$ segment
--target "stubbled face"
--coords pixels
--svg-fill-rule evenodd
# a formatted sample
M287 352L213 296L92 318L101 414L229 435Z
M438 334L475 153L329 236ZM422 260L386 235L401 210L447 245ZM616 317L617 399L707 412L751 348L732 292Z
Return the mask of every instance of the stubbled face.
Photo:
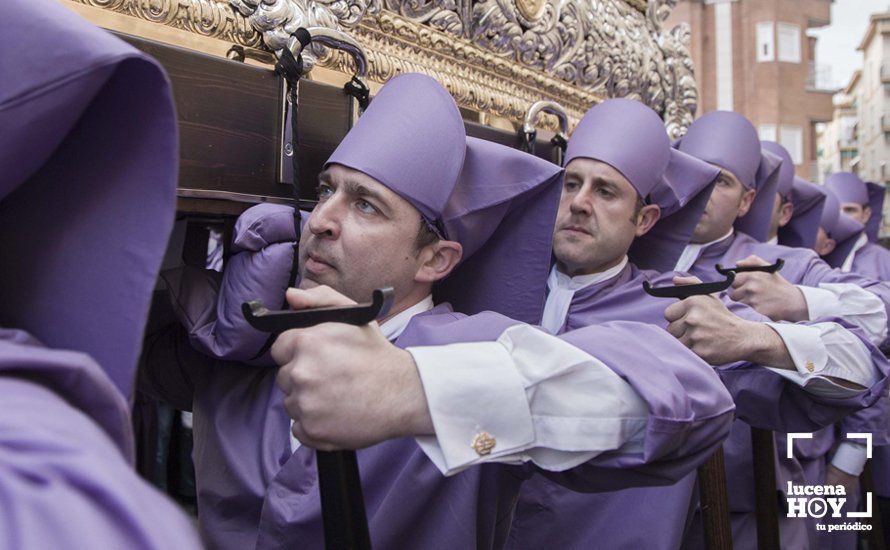
M326 285L359 302L368 301L374 289L390 285L395 289L397 298L406 295L414 288L416 275L422 263L415 250L415 241L421 222L420 213L408 202L376 180L361 172L336 164L331 166L319 176L319 203L312 212L303 229L299 250L301 288L310 288L320 285Z
M560 271L572 276L599 272L618 264L627 252L639 229L637 221L640 217L637 213L640 200L637 191L620 172L604 162L586 158L577 158L568 163L553 236L553 249ZM649 229L650 223L639 235Z
M833 239L829 237L822 227L819 227L817 233L815 246L815 250L819 256L825 256L829 254L834 250L836 243Z
M708 203L694 231L691 239L691 243L704 243L716 240L729 232L736 219L747 213L754 196L754 191L746 188L736 177L726 170L721 170Z
M869 220L871 216L871 211L870 207L861 205L857 203L841 203L841 211L848 216L865 225Z

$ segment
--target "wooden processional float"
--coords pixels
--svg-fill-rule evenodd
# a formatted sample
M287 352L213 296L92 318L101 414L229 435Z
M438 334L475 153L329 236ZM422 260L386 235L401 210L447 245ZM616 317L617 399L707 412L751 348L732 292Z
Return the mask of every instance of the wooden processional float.
M684 24L669 30L663 26L677 0L467 0L460 2L398 0L58 0L64 5L156 58L166 68L172 83L179 122L180 156L178 214L190 222L183 253L186 262L202 267L207 256L207 225L230 229L239 213L262 201L293 205L296 193L304 209L314 203L317 174L375 91L390 78L402 72L422 72L445 84L461 109L468 135L521 149L560 164L570 131L589 107L607 98L624 97L644 102L662 116L670 139L680 138L694 118L698 99L689 49L689 29ZM700 474L703 500L712 504L718 513L706 513L707 544L711 549L731 549L724 478L714 467L707 476ZM354 527L357 538L343 538L327 547L366 547L364 512L359 491L357 511L354 493L336 503L348 517L331 516ZM281 67L286 49L298 54L301 70L296 79L284 77ZM339 456L325 475L349 479L349 457ZM366 311L345 312L341 315L374 318L380 308L376 298ZM258 319L253 319L273 333L282 319ZM311 35L311 41L298 37L298 29Z

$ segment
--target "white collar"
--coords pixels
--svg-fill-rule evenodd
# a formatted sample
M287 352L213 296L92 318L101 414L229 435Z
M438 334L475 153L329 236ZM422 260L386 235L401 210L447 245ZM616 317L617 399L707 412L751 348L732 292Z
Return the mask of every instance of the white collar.
M604 271L571 277L558 270L556 264L553 265L547 282L549 291L557 288L575 291L597 283L606 281L618 275L625 267L628 263L628 257L625 255L617 265Z
M776 245L778 245L778 236L775 236L767 240L765 244Z
M683 272L688 272L697 260L702 250L712 245L723 241L731 237L734 233L734 229L731 227L727 234L709 242L695 244L691 243L687 244L680 256L675 267L674 271Z
M849 272L852 270L852 266L856 253L868 243L868 238L864 231L857 240L853 247L851 251L846 258L841 268L841 272Z
M628 263L628 259L625 255L621 262L615 266L602 272L586 275L571 277L560 272L554 263L547 281L549 291L542 317L541 326L552 334L557 334L565 323L569 308L576 291L591 285L609 280L617 276L625 267Z
M381 331L388 340L393 341L400 336L415 315L431 310L434 306L432 295L430 294L420 301L392 317L380 325Z

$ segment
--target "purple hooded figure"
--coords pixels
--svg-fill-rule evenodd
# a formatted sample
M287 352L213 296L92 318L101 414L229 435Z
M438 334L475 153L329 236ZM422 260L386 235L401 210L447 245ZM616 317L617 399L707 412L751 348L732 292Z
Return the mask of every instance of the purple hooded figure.
M515 320L541 318L551 257L551 235L563 171L559 167L516 150L465 137L458 109L443 87L427 76L408 74L389 80L332 156L320 178L322 200L306 222L300 252L313 260L301 266L303 279L350 289L335 277L350 275L338 251L377 226L367 205L348 194L361 183L377 195L393 194L408 202L420 225L461 245L464 254L454 270L427 297L381 322L382 335L415 357L436 435L399 437L357 451L372 541L375 548L501 548L521 483L536 472L579 490L594 491L674 482L702 462L724 438L733 412L730 397L713 371L661 330L636 323L619 323L587 328L555 338ZM202 533L213 547L321 547L322 531L314 452L289 436L283 393L275 384L275 370L213 359L193 351L183 341L181 328L173 327L173 348L158 333L149 340L150 380L157 391L194 410L195 454ZM293 240L292 211L265 205L246 212L234 239L243 249L233 257L211 306L185 307L180 316L214 307L225 317L225 304L239 304L265 288L284 289L287 274L272 282L260 276L272 263L290 266ZM215 338L252 339L249 347L226 346L241 353L255 344L254 336L233 325L216 324ZM520 376L491 357L533 356L534 360ZM359 254L364 248L352 248L354 263L370 266L360 274L367 280L375 267ZM491 435L492 451L474 447L481 426ZM604 401L601 414L624 423L609 427L607 418L586 419ZM404 260L391 253L386 268L395 274ZM646 337L646 349L629 351L627 341ZM454 311L454 302L466 311L490 310L470 316ZM527 347L543 339L549 343L537 352ZM574 359L548 366L568 352ZM662 367L655 372L645 367L657 359ZM506 397L517 390L523 397L516 403ZM595 384L583 381L593 373L601 373ZM362 232L348 229L353 222L368 228ZM201 350L219 349L205 341Z
M716 265L731 266L755 256L765 263L773 263L782 258L785 265L769 285L762 285L760 293L743 288L744 282L760 275L737 278L730 293L774 320L814 320L820 317L835 315L862 329L871 342L887 345L886 317L890 302L890 287L878 280L854 273L846 273L833 269L812 250L777 245L761 242L768 232L775 196L768 181L779 171L768 167L767 158L779 159L770 153L758 153L760 144L753 126L740 114L714 111L695 121L679 145L680 150L725 169L733 178L722 188L719 184L712 194L711 201L697 227L691 244L684 251L676 267L677 271L687 271L706 282L722 278L715 270ZM767 189L770 201L745 198L752 188ZM756 218L757 235L750 235L745 230L746 224ZM866 294L877 297L884 306L884 314L876 313L874 300ZM747 214L739 217L746 200L750 200Z
M886 281L890 280L890 252L876 242L883 211L884 190L882 186L864 183L857 175L847 172L839 172L828 177L825 186L836 194L842 213L865 225L866 231L854 241L852 249L847 252L851 255L844 257L847 262L841 270L855 272L861 275Z
M865 229L864 225L850 217L842 214L837 196L831 188L825 187L823 191L826 197L823 211L818 226L824 233L819 233L818 245L816 249L827 263L834 268L839 268L843 271L850 272L850 265L843 269L851 255L857 242L864 233ZM834 244L827 253L824 248L824 241L828 237Z
M826 194L823 187L812 183L795 176L792 187L792 195L793 213L789 222L778 230L778 240L781 245L791 247L811 248L815 247L819 226L826 200Z
M616 320L633 320L666 328L665 309L673 302L645 294L641 284L670 285L675 274L641 270L634 263L675 262L697 223L717 175L716 168L671 150L661 119L651 110L638 102L612 99L594 107L583 117L568 143L567 174L554 237L555 264L549 279L543 326L551 332L560 333ZM600 495L578 494L538 477L523 486L508 544L509 548L573 547L637 548L678 548L683 541L687 523L697 498L695 474L688 476L669 487L629 489ZM809 429L862 406L855 399L836 409L840 402L822 401L789 384L779 375L752 363L740 363L718 369L733 394L737 392L744 407L736 409L736 415L758 425L779 429ZM660 228L662 238L645 242L634 236L641 225L625 225L628 218L644 218L648 201L673 214L653 224L650 232ZM758 322L768 320L744 305L728 301L732 312L741 317ZM693 206L673 206L666 196L695 196L697 192L705 197ZM670 156L686 163L682 171L666 162ZM769 408L751 399L752 394L770 402ZM681 223L669 224L675 215L687 218Z
M717 186L690 246L685 251L676 269L687 270L703 280L717 280L716 264L727 266L753 261L771 263L782 257L785 266L779 274L741 274L734 282L730 297L743 301L774 320L812 320L819 331L854 326L858 329L849 331L851 350L863 344L876 366L884 362L872 345L886 340L887 289L880 282L833 270L812 251L761 242L768 234L776 200L775 186L770 192L769 176L781 172L772 170L763 162L773 154L763 151L753 126L742 115L717 111L695 121L679 145L680 150L723 168L733 177ZM744 537L737 542L744 545L751 542L754 533L744 526L753 524L753 491L745 476L750 474L750 436L737 424L726 446L727 470L738 473L727 476L731 483L738 483L737 490L731 489L734 532ZM791 522L783 520L783 540L790 544L811 537L802 522ZM801 465L779 462L779 491L783 489L782 480L802 477ZM868 368L868 360L863 355L861 367ZM745 409L737 395L736 403L739 410ZM844 356L843 347L838 347L838 357ZM750 285L755 283L761 285L755 292ZM869 407L876 399L861 403ZM757 427L776 428L752 422ZM845 360L837 364L853 364ZM756 190L752 200L751 189Z
M170 87L161 68L150 58L49 0L13 0L5 5L0 29L0 167L0 305L0 393L4 405L0 425L0 546L11 548L197 548L198 542L186 518L164 497L138 478L133 468L134 447L128 402L151 294L173 222L177 165L176 129ZM51 36L52 48L46 48L46 36Z

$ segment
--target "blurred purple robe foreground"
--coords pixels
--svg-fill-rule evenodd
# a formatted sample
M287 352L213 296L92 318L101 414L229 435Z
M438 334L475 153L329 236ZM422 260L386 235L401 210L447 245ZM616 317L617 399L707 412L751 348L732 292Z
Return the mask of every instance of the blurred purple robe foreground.
M199 543L192 527L176 505L136 475L132 467L133 444L128 405L102 370L88 355L75 351L48 349L22 331L0 329L0 394L4 410L0 417L0 547L20 549L74 548L177 549L199 548Z
M163 549L199 547L193 528L175 505L140 479L133 470L133 438L128 402L150 299L174 217L177 164L176 126L169 84L157 63L115 37L91 25L51 0L12 0L4 3L0 27L0 268L0 518L0 547L22 549L79 548Z

